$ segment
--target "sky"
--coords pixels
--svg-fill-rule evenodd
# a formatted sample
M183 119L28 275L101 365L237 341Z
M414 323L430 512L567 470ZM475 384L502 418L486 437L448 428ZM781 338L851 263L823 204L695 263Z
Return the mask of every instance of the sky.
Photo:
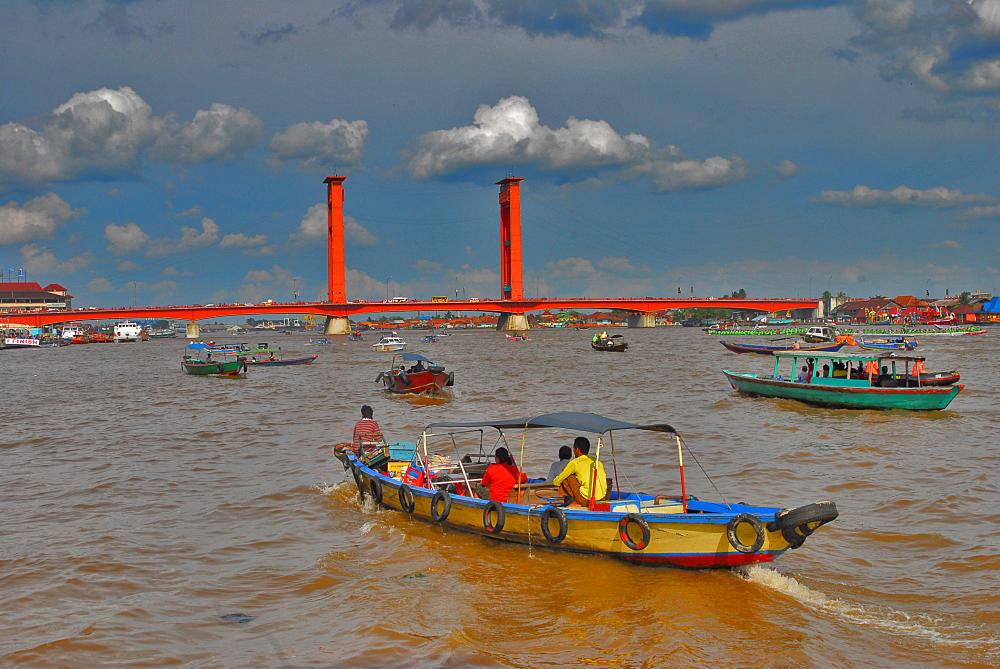
M521 175L525 291L528 296L722 295L743 287L750 296L950 294L1000 288L1000 0L373 0L269 2L8 0L0 8L0 270L69 287L77 307L326 299L325 175L345 174L348 297L498 296L500 290L497 180Z

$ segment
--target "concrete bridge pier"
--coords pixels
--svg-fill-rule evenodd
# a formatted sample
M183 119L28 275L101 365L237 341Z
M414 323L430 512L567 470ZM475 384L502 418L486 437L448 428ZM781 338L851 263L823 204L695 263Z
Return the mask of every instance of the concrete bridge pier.
M186 338L191 339L196 339L200 337L200 330L199 326L196 322L192 321L186 325Z
M348 335L351 331L351 323L347 317L342 317L328 316L325 323L324 334L327 335Z
M496 328L499 331L526 331L530 329L528 320L525 314L511 313L504 313L499 316Z
M634 313L627 316L627 324L628 328L652 328L656 326L655 313Z

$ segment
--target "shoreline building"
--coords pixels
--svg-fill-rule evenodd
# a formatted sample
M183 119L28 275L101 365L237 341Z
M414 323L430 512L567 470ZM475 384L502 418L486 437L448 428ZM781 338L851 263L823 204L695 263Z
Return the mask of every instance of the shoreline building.
M64 286L53 282L43 288L39 283L35 282L17 281L19 282L0 282L0 312L8 313L15 312L25 312L35 310L55 310L64 311L71 308L72 297Z

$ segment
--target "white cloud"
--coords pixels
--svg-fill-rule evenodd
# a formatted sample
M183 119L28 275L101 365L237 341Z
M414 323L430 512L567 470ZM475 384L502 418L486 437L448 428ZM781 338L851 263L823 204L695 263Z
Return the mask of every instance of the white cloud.
M203 215L203 211L201 207L196 205L175 214L175 216L179 218L186 217L199 217Z
M88 291L96 293L109 292L113 290L113 286L105 277L96 277L87 284Z
M60 197L55 192L26 201L22 207L12 201L0 206L0 245L19 243L39 239L51 239L58 226L73 218L82 214L83 210L74 210Z
M647 175L658 191L670 191L714 188L744 180L748 175L747 162L738 156L727 158L715 156L701 161L695 160L676 160L664 159L652 160L635 168L636 173Z
M557 278L580 278L590 276L595 273L595 268L591 260L585 258L575 257L569 257L547 263L546 268L550 275Z
M641 264L636 264L624 257L605 257L598 260L597 267L602 270L613 273L622 274L645 274L649 272L649 268L645 265Z
M431 260L421 258L412 263L412 267L419 273L424 274L433 274L440 273L442 269L441 263Z
M936 187L924 190L914 189L907 186L899 186L889 191L871 188L858 184L850 191L823 191L815 201L820 203L848 207L869 207L903 206L933 208L952 207L975 202L991 202L995 198L980 194L967 194L955 189Z
M121 272L127 272L134 271L139 269L139 265L131 260L124 259L117 262L116 265L117 270Z
M962 218L966 220L984 218L1000 218L1000 205L987 206L973 207L962 213Z
M263 133L263 123L247 109L214 102L208 110L198 110L191 122L180 126L172 117L164 120L164 127L151 151L153 157L182 164L198 164L212 161L223 162L234 160L259 144Z
M349 121L333 118L329 123L316 122L295 124L283 131L272 136L269 145L273 164L279 164L284 161L299 161L299 169L331 168L341 165L352 165L361 161L368 132L367 122L363 120Z
M244 278L244 282L251 283L260 283L270 281L274 279L274 276L266 270L252 270L247 272Z
M202 248L212 245L219 239L219 226L210 218L204 217L201 222L201 230L186 225L181 227L181 236L179 240L164 238L154 239L149 242L146 251L146 256L153 258L165 257L172 254Z
M928 246L931 248L935 248L958 249L962 247L959 241L953 240L944 240L937 243L933 243Z
M219 248L246 248L259 247L264 245L268 242L266 235L260 234L248 236L243 233L231 233L223 236L219 244Z
M134 252L142 248L149 241L149 237L136 222L129 222L123 225L109 224L105 227L104 236L108 243L107 248L109 252L120 255Z
M783 160L775 166L775 170L782 179L786 179L795 176L800 172L800 168L797 164L790 160Z
M570 117L564 127L554 129L541 124L536 110L525 96L511 96L500 100L495 106L479 105L471 125L426 133L421 138L409 161L410 170L415 177L423 179L446 174L468 166L508 164L536 164L548 169L564 169L629 164L639 161L649 153L649 139L639 134L620 134L606 121L582 120Z
M325 204L317 204L310 207L300 221L297 231L291 235L291 239L298 241L325 239L327 235L327 208ZM352 216L344 216L345 240L358 246L367 247L377 245L378 239Z
M92 263L95 257L89 252L67 259L58 259L52 251L44 247L29 244L22 247L20 251L23 267L31 274L45 274L57 271L64 273L72 273L78 271Z
M972 92L994 92L1000 89L1000 59L993 59L991 60L983 61L973 64L959 82L963 89Z

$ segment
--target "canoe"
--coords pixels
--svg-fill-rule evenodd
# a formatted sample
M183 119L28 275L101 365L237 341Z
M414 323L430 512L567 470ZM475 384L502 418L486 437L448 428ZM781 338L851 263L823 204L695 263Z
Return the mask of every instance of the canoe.
M285 366L311 364L318 358L318 355L305 356L294 358L288 358L272 360L257 360L251 359L247 361L249 365L255 366L266 367Z
M241 357L239 357L234 360L226 361L204 361L191 358L185 358L181 363L183 368L186 373L194 375L203 375L228 376L232 377L245 375L247 370L246 360Z
M769 344L752 344L721 341L719 342L730 351L740 354L745 353L751 353L767 355L772 355L776 351L794 350L792 346L788 344L779 345ZM830 343L810 344L800 345L797 351L830 351L835 352L840 350L844 346L844 342L832 342Z
M728 568L773 561L790 548L798 548L820 527L838 516L834 502L819 502L788 510L780 507L721 503L699 500L685 493L682 460L679 456L681 488L679 496L625 491L611 484L606 500L591 502L589 506L563 505L560 495L548 484L525 484L515 487L506 501L481 499L468 493L493 458L484 444L502 443L544 427L596 436L597 448L593 458L602 462L602 445L614 436L620 453L623 430L643 430L664 435L672 447L676 440L679 455L683 439L667 424L633 424L589 413L561 412L524 418L433 423L424 430L411 462L382 461L372 467L350 448L334 449L345 469L350 471L361 496L414 519L515 544L616 558L633 563L690 568ZM454 466L442 468L440 455L429 442L433 437L442 447L455 450ZM498 439L483 440L483 431L493 428L501 434ZM461 454L461 449L478 441L480 452ZM604 469L617 475L622 464ZM430 476L426 476L425 462L431 462Z
M858 347L868 350L903 350L912 351L918 346L917 340L911 337L899 336L859 336L854 338Z

